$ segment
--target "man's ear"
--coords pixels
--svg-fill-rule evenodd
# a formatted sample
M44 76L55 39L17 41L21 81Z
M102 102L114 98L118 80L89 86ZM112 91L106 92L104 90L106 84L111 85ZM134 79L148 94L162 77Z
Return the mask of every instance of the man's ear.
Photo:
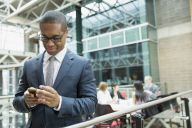
M67 38L68 32L68 28L65 32Z

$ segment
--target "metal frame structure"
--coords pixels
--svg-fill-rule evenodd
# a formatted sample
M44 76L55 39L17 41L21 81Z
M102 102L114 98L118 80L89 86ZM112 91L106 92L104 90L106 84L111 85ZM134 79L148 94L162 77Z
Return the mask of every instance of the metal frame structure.
M15 67L21 67L23 66L25 61L33 57L37 56L37 54L36 53L26 52L21 52L6 50L1 50L0 55L1 59L0 60L0 69L10 68Z
M62 2L61 6L57 5L53 0L47 0L41 3L42 5L45 4L45 5L42 9L41 14L39 16L37 15L34 14L36 13L32 12L34 9L34 8L27 12L27 16L25 18L29 18L27 17L31 12L36 16L36 18L36 19L30 22L26 23L26 25L29 25L40 20L46 9L49 2L53 4L56 8L55 10L60 11L68 7L73 5L74 4L80 6L82 5L79 3L81 0L71 1L73 0L63 0L63 4ZM70 2L67 4L66 3L65 5L66 1Z
M138 12L130 14L124 7L124 5L131 4L133 4L137 11L138 11L138 9L134 3L135 0L129 1L128 3L122 4L119 3L119 0L117 0L115 4L114 5L110 5L107 1L101 0L103 1L97 1L95 2L93 7L82 6L84 7L82 8L86 8L89 12L89 14L82 19L87 20L92 26L88 29L93 30L89 32L88 37L95 36L95 35L99 35L100 33L99 29L109 28L106 31L106 33L112 31L113 31L113 27L118 30L122 28L117 25L121 25L122 26L122 24L124 29L126 27L130 27L139 24L140 22L138 19L137 14L138 16ZM89 19L91 17L92 17L94 16L100 25L99 27L91 22ZM104 22L97 18L97 15L101 15L109 19ZM112 14L117 17L119 19L115 18L109 14L110 11L114 13ZM120 14L118 15L113 11L115 10L118 12L120 12ZM103 11L101 11L101 6L102 8ZM84 33L86 33L85 30L84 31L83 29ZM111 19L112 21L109 20ZM106 7L107 5L107 9ZM98 9L95 9L96 8ZM96 11L97 10L99 11Z
M1 116L0 117L0 120L11 117L13 117L19 114L19 112L11 113L13 114L4 115L1 114L3 113L2 112L7 110L8 109L15 110L13 106L12 102L14 98L14 95L9 95L11 96L1 96L0 99L0 104L1 106L0 111L0 115L3 116Z
M0 1L1 2L0 9L0 17L4 17L3 18L4 21L17 15L21 15L20 14L24 16L24 25L29 25L36 22L40 20L45 11L48 10L54 9L55 10L60 11L64 9L73 5L81 6L81 4L79 2L82 0L63 0L61 5L59 5L53 0L35 0L27 1L27 2L24 0L19 0L19 4L18 2L17 4L18 0L3 0L5 1ZM37 9L40 10L40 14L38 14L34 11ZM28 16L30 15L33 15L35 19L31 20L32 19ZM48 4L52 4L52 8L48 8ZM25 22L28 21L30 22ZM30 10L27 10L28 9Z

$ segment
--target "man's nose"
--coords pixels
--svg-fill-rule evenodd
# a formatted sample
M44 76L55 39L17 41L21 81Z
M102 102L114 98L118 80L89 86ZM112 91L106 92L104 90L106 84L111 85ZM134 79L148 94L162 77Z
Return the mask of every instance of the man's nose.
M54 42L53 43L51 39L49 39L47 43L46 42L47 46L51 46L55 45Z

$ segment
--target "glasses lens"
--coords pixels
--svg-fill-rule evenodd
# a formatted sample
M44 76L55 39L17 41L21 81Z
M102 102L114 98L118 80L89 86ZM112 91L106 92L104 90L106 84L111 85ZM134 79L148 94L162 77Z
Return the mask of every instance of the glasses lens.
M42 42L46 42L50 39L43 37L42 37L40 39Z
M51 39L51 40L56 43L61 41L62 40L58 38L55 38Z

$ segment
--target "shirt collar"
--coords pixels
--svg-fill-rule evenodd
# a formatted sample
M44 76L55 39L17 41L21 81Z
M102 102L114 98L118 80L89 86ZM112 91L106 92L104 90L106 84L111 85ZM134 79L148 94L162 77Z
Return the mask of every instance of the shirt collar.
M55 57L61 64L66 54L67 50L67 49L65 46L64 49L60 51L60 52L55 55ZM53 55L48 54L46 50L46 52L44 56L44 60L45 62L49 60L49 58Z

